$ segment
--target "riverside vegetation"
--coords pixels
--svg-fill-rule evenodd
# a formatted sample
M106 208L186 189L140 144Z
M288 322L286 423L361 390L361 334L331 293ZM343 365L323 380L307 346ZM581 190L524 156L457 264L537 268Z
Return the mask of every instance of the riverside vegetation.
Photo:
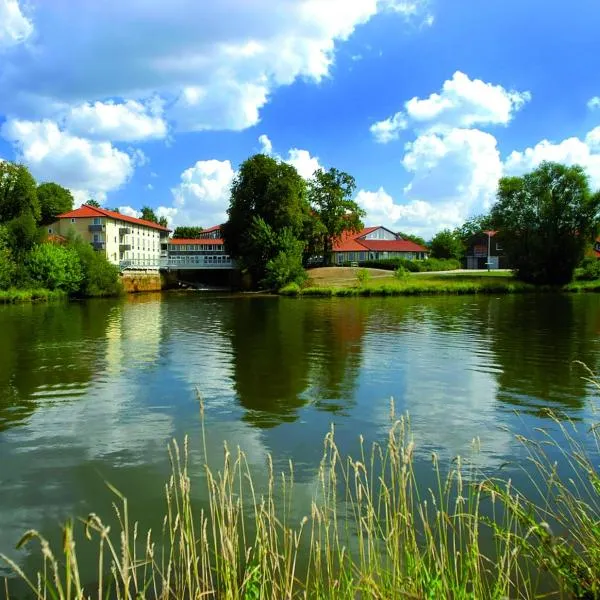
M294 465L285 473L275 473L269 458L267 488L259 491L243 452L225 448L222 468L217 472L208 467L204 442L204 483L208 493L208 505L201 509L192 499L193 485L188 468L188 441L170 448L172 475L165 487L166 508L161 535L143 534L130 515L126 498L113 487L119 530L112 532L99 515L90 514L79 527L70 522L65 525L62 546L55 550L35 531L26 532L19 545L40 544L40 571L30 578L10 557L1 557L27 584L35 599L117 598L127 600L146 598L172 599L191 598L265 599L298 598L567 598L591 599L600 597L600 491L598 422L586 430L547 411L551 426L538 430L538 440L518 437L527 458L520 463L537 496L526 498L509 479L486 477L461 457L443 466L434 453L431 458L434 485L424 487L414 467L415 446L408 416L395 417L392 403L390 432L385 443L368 446L361 437L358 457L343 457L337 447L333 428L326 437L312 501L304 507L304 517L293 521L290 512L294 499ZM76 546L83 543L97 546L97 578L92 586L81 580ZM6 581L6 597L10 598L10 580ZM204 436L204 410L201 402L202 431ZM88 539L77 542L82 530ZM600 388L590 374L589 382Z

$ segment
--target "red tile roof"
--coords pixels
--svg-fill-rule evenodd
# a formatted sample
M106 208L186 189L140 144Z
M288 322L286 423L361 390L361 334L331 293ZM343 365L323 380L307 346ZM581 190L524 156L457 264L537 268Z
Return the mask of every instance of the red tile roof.
M369 250L373 251L412 252L427 252L427 249L411 241L405 240L368 240L362 239L382 226L377 226L364 229L358 233L344 232L338 241L333 244L333 252L348 252Z
M208 233L216 231L221 229L222 225L216 225L211 227L203 229L201 233Z
M212 239L208 238L202 239L197 238L187 239L182 239L174 238L167 241L171 245L220 245L224 244L223 239Z
M80 208L58 215L57 219L70 218L108 217L116 220L148 227L162 231L168 232L171 230L153 222L128 216L123 214L101 208L91 206L84 204Z

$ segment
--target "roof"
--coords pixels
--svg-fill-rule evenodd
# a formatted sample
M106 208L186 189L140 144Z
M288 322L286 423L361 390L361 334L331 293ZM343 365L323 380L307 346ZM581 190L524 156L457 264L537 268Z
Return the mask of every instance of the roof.
M203 229L201 233L204 234L204 233L208 233L220 230L222 226L223 225L216 225L208 228Z
M220 245L224 244L223 239L218 238L214 239L206 238L191 238L187 239L173 238L168 241L168 245Z
M168 228L153 222L128 216L117 212L104 209L83 204L80 208L58 215L57 219L70 218L79 218L108 217L120 221L144 226L166 232L171 231Z
M362 239L377 229L383 228L383 226L376 226L366 228L356 233L346 231L341 236L333 245L333 252L348 252L369 250L374 251L416 252L427 252L426 248L411 241L399 239L395 240L368 240Z

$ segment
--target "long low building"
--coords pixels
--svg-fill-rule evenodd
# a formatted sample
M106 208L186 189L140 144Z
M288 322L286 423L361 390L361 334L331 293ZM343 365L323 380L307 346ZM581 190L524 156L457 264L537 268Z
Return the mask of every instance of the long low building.
M396 258L402 258L410 260L423 259L428 257L429 250L424 247L409 240L404 240L401 236L382 226L368 227L356 233L346 232L334 243L332 251L333 255L333 264L341 265L347 263Z
M110 262L121 267L152 269L159 269L161 258L166 258L166 244L170 230L156 223L132 217L113 211L84 204L81 207L58 216L56 221L46 230L48 234L66 237L73 234L90 243L96 251L104 253Z

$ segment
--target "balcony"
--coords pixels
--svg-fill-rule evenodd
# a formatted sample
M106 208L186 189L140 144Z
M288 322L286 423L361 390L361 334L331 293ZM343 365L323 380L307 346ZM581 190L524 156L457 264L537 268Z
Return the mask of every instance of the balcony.
M104 226L101 224L90 224L88 227L88 231L91 232L101 232L104 230Z
M100 251L105 249L105 242L103 241L97 241L99 242L93 241L95 242L91 242L92 247L97 251Z
M127 243L121 243L120 242L119 247L120 252L129 251L132 249L132 245Z
M119 234L120 236L124 236L130 234L131 234L131 229L127 227L122 227L120 228L119 229Z

